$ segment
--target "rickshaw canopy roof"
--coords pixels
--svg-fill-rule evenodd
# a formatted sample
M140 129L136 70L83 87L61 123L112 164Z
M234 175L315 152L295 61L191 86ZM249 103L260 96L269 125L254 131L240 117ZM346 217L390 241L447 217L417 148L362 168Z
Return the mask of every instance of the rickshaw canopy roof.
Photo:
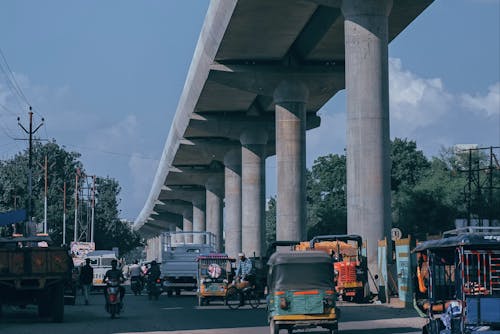
M498 249L500 249L500 235L496 235L492 234L490 235L482 233L467 233L465 234L460 234L455 236L447 237L442 239L425 241L417 245L413 251L414 252L420 252L429 249L440 249L451 248L461 246L465 247L476 246Z
M331 259L329 255L324 252L320 251L287 251L285 252L277 252L272 255L268 261L268 265L273 266L282 264L299 263L331 263Z
M209 254L206 254L198 256L196 260L198 261L203 260L224 260L235 261L235 259L230 257L226 254L222 253L213 253Z
M268 286L270 291L281 290L296 290L319 289L332 289L334 284L334 274L332 262L330 256L324 252L316 251L291 251L287 252L278 252L273 254L267 263L270 267L268 275Z

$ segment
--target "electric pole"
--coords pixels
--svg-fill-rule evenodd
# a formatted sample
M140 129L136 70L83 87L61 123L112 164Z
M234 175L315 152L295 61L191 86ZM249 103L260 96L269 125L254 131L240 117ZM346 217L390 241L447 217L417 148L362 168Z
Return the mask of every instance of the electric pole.
M47 155L45 155L45 161L43 167L42 165L38 163L38 164L44 171L44 216L43 233L46 234L48 229L47 228L47 208L48 188L48 169L53 167L55 164L55 162L50 165L50 167L48 166L48 162Z
M74 242L77 242L78 240L78 179L80 171L78 167L77 170L75 174L75 202L74 221Z
M64 182L63 187L63 235L62 233L63 244L66 245L66 182Z
M93 244L94 240L94 226L95 206L95 200L96 180L96 175L92 176L92 189L91 208L91 232L90 234L91 236L90 240Z
M29 132L20 122L20 117L17 118L18 124L29 136L29 155L28 178L28 224L26 224L25 229L26 235L30 234L29 233L29 223L31 223L33 214L32 199L32 146L33 136L44 123L44 118L42 118L42 122L33 130L33 115L32 108L30 105L29 110Z

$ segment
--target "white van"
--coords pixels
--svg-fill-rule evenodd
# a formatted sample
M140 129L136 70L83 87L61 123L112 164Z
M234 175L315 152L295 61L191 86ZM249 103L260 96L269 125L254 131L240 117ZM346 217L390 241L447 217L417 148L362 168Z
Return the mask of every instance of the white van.
M93 280L93 286L97 288L106 286L103 281L105 274L111 267L111 260L118 260L114 251L108 250L98 250L88 253L86 257L90 259L90 264L93 268L94 275Z

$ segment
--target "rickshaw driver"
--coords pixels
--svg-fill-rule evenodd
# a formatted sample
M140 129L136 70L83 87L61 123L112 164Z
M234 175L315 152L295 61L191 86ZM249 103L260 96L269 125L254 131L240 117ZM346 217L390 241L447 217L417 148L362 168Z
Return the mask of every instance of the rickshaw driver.
M255 284L255 276L252 259L247 258L243 252L239 252L238 256L240 260L237 267L235 274L236 278L240 278L240 285L237 287L241 289Z

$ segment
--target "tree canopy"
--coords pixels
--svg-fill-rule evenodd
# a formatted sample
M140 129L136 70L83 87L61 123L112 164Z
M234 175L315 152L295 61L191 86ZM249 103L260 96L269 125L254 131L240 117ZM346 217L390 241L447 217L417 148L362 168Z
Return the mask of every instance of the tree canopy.
M392 225L401 229L404 235L410 234L419 239L453 228L456 218L476 217L482 219L500 219L500 168L497 161L491 157L479 152L471 153L458 153L450 149L442 149L440 155L429 160L417 146L416 142L405 139L395 138L391 143L391 179ZM330 154L316 158L311 169L306 171L307 181L307 222L308 238L323 234L338 234L347 232L346 155ZM272 198L266 218L267 242L275 241L274 230L276 222L276 201ZM470 183L473 191L466 192Z
M73 240L75 197L75 175L79 169L81 175L86 174L79 153L68 151L53 141L43 144L36 141L33 146L32 189L33 216L37 222L44 222L44 191L45 185L43 164L46 156L48 161L47 222L49 234L56 244L62 244L64 186L66 182L66 241ZM120 187L117 180L107 177L97 177L96 181L95 228L95 237L96 249L110 249L118 246L122 254L140 245L140 239L137 233L132 231L130 223L119 219L119 209L118 211ZM0 211L7 211L28 207L28 150L24 150L11 159L0 162ZM90 218L90 202L83 202L80 197L78 216L79 224L86 224ZM87 187L85 178L79 177L79 188Z

